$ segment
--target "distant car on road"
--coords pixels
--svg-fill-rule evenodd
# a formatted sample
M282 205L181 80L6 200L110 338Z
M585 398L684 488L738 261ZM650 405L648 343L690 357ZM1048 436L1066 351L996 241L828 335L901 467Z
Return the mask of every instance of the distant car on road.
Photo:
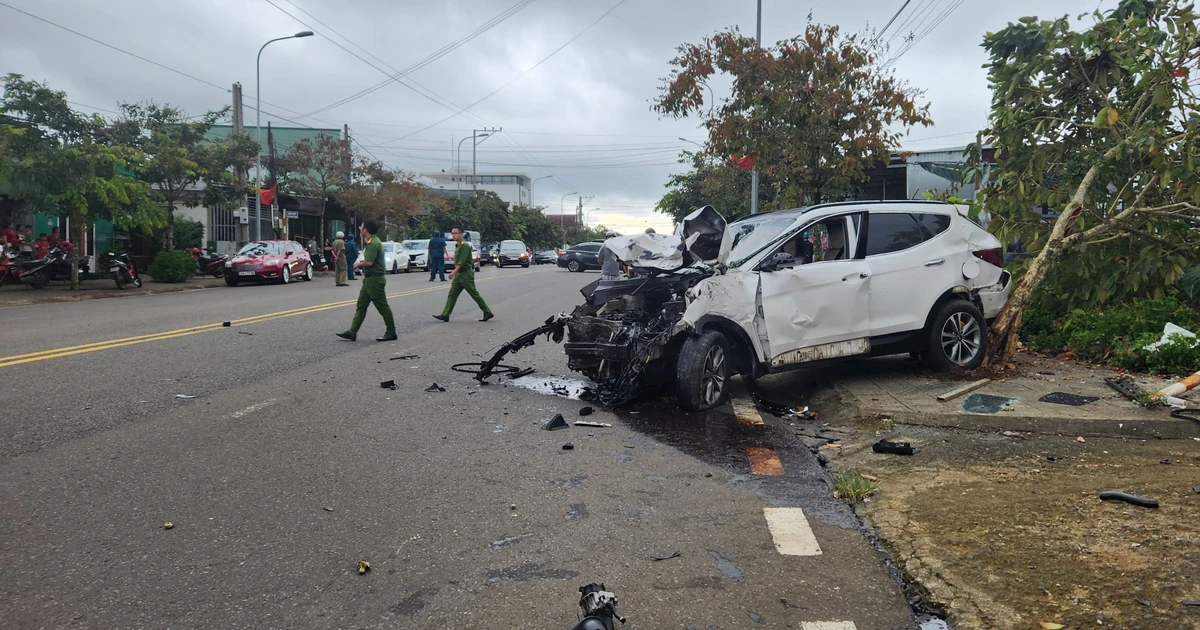
M521 240L505 240L500 243L497 251L496 260L496 265L501 268L507 265L519 265L526 268L530 266L530 261L527 247Z
M451 240L446 246L444 259L445 261L445 267L448 272L454 268L454 260L455 246ZM473 258L473 270L477 272L481 270L481 255L478 247L471 243Z
M582 272L588 270L599 270L601 266L598 259L599 252L603 244L602 242L590 242L573 245L557 259L557 265L573 272Z
M428 239L418 239L416 240L406 240L401 242L401 247L400 252L396 256L396 263L398 267L406 272L411 272L415 269L428 270Z
M559 257L559 252L552 250L545 250L543 251L535 252L534 256L533 263L538 265L545 264L552 264L556 263Z
M383 248L385 261L384 266L385 270L390 273L398 273L400 269L404 268L405 264L400 258L403 250L401 243L388 241L380 243ZM355 262L364 261L364 252L360 250L358 257Z
M481 260L481 264L495 264L495 259L498 248L498 243L488 243L482 245L480 248Z
M228 286L236 286L242 282L256 282L260 284L270 281L276 281L286 285L294 279L312 280L313 274L313 264L309 254L296 242L289 240L269 240L250 242L225 264L225 281Z

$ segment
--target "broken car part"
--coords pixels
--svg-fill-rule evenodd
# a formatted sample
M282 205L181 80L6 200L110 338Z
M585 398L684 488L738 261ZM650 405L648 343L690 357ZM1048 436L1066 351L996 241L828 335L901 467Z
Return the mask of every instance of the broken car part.
M1154 499L1117 491L1105 491L1100 493L1099 498L1104 501L1119 501L1142 507L1157 509L1159 505L1158 501Z
M1200 408L1183 408L1179 409L1171 410L1170 417L1193 421L1200 424Z
M881 439L872 446L873 452L881 454L913 455L920 450L906 442L892 442L885 439Z
M610 428L613 426L608 423L589 421L578 421L574 422L574 426L581 426L603 428Z
M440 386L435 382L428 387L423 391L428 392L445 392L446 388Z
M561 413L557 413L552 417L544 421L541 428L544 430L551 431L569 428L569 424L566 422Z
M614 630L613 618L624 624L628 618L621 615L617 608L618 602L616 595L608 591L603 583L592 583L579 588L581 594L579 605L583 614L583 619L575 626L573 630Z
M1038 401L1073 406L1081 406L1099 400L1099 397L1093 396L1085 396L1063 392L1053 392L1040 397Z
M528 332L506 343L498 349L488 361L480 363L465 363L453 365L451 369L461 372L474 374L476 380L482 383L493 374L508 373L520 373L519 367L503 365L499 362L507 355L533 345L537 338L543 334L557 343L563 340L563 330L566 324L565 318L561 316L554 316L546 320L543 326Z
M961 386L943 394L937 396L936 399L940 402L944 402L973 391L982 387L990 383L991 379L984 378L966 385Z
M562 450L573 450L574 448L574 444L570 442L567 442L562 445Z
M1104 382L1127 399L1131 401L1135 401L1144 394L1142 389L1128 377L1123 378L1105 377Z
M581 417L591 415L594 411L593 407L589 406L585 406L579 410L579 414Z
M668 560L681 557L682 555L680 551L676 551L671 554L666 556L659 557L657 556L651 559L656 562Z

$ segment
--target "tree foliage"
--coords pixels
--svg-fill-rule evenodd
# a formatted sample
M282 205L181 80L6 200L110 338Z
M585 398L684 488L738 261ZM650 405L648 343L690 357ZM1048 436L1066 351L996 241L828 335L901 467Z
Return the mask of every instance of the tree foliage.
M430 200L427 187L417 182L412 174L388 167L377 161L365 159L360 156L355 159L348 183L344 183L334 195L350 214L365 218L384 219L405 226Z
M684 157L691 160L693 170L671 176L666 186L669 190L656 205L656 211L671 216L677 224L688 214L700 206L711 205L718 209L729 222L749 215L752 195L751 174L735 166L728 161L703 153L686 152ZM774 187L773 177L760 177L759 200L761 209L772 208L771 192Z
M1179 282L1200 248L1194 227L1200 224L1200 118L1193 85L1200 56L1200 38L1191 4L1170 0L1122 0L1113 11L1093 14L1094 26L1076 32L1067 17L1054 20L1022 19L984 38L993 97L989 127L968 151L970 165L979 166L982 145L993 144L1000 160L982 194L983 208L994 217L993 229L1004 243L1020 238L1034 256L1014 289L1011 300L992 328L990 362L1007 361L1013 352L1022 314L1043 281L1082 303L1103 303L1114 297L1161 295ZM1051 225L1045 225L1039 210L1043 205L1060 214Z
M855 183L867 180L867 172L877 161L886 161L907 127L931 124L927 107L915 103L920 94L881 65L867 34L844 34L839 27L814 24L810 19L803 34L765 49L734 29L705 38L702 43L680 45L669 77L665 78L653 109L672 118L698 117L709 134L706 151L722 160L741 154L754 157L758 169L772 179L772 197L780 207L816 203L849 195ZM732 94L716 102L710 83L732 81Z
M328 197L336 190L349 186L355 177L355 165L348 141L321 133L315 141L305 138L291 145L278 164L279 173L274 173L282 189L298 194L320 199L322 203L321 225L325 226L325 214Z
M121 115L105 132L110 141L135 149L144 155L144 175L167 208L167 223L163 238L164 247L170 249L175 246L174 231L176 206L182 202L192 200L208 205L243 198L248 189L238 176L250 168L256 156L257 144L245 134L233 134L222 140L210 140L207 135L212 126L227 116L228 108L194 117L171 105L150 103L123 103L120 107Z

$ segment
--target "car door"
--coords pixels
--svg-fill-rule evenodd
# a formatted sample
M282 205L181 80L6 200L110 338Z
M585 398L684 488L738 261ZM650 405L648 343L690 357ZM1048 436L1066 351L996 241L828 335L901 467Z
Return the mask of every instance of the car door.
M599 252L601 248L601 244L595 243L591 243L581 246L581 261L587 267L596 269L600 268L599 256Z
M772 270L759 268L761 314L765 325L771 366L776 367L817 360L869 353L871 289L873 280L869 266L859 250L856 226L861 222L855 215L841 215L818 220L804 227L762 260L768 261L778 252L788 254L797 261L795 265Z
M871 334L876 337L923 329L933 306L943 293L961 283L961 261L955 253L947 232L951 225L950 208L944 211L928 209L917 212L881 209L871 211L866 230L866 258L875 288L871 302Z

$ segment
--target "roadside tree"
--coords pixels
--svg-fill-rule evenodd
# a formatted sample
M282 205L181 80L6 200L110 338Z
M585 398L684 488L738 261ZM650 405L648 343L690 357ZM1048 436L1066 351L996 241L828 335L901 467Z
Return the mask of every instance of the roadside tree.
M322 204L320 241L324 241L325 216L328 197L335 191L348 186L356 175L354 161L347 140L322 134L314 141L307 138L293 144L278 163L279 171L276 175L282 188L294 193L321 199Z

